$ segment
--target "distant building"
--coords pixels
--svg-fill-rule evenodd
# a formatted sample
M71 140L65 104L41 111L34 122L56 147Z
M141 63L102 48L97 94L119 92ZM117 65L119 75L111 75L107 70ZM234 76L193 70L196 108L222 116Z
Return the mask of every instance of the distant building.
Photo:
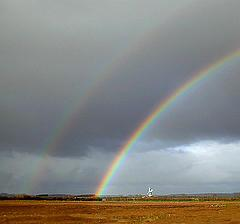
M153 189L150 187L149 187L147 195L149 196L147 197L152 197L153 195Z

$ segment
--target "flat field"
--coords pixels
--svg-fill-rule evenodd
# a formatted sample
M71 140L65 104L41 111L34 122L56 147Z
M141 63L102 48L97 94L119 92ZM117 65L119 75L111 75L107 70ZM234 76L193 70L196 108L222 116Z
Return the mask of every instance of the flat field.
M91 223L158 223L164 223L198 224L215 223L219 224L223 223L236 224L240 224L240 202L158 202L76 202L43 201L0 201L0 223L61 223Z

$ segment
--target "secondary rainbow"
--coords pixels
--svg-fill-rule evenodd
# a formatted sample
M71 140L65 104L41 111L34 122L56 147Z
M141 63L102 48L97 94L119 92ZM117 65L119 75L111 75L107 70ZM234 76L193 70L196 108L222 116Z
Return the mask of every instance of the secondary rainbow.
M220 69L224 67L228 63L234 59L240 58L240 53L239 49L234 51L218 60L214 63L210 64L202 69L193 74L192 78L186 81L183 85L179 86L179 87L156 106L156 107L143 121L135 130L128 139L122 146L119 151L117 155L112 162L108 169L97 188L95 195L100 196L104 194L112 178L126 158L129 152L133 147L136 142L150 126L154 124L161 114L165 111L182 95L205 78L216 73Z
M179 16L183 13L188 9L188 4L184 5L180 4L179 7L181 8L176 8L165 22L152 27L148 27L144 33L139 38L136 42L129 44L126 48L112 56L110 63L103 67L101 72L96 76L94 76L80 93L76 100L73 100L73 105L68 108L64 111L59 123L57 124L52 133L43 145L42 150L42 154L41 159L38 160L33 168L28 180L22 190L33 193L41 181L42 178L45 174L48 161L48 155L56 152L61 145L64 139L69 132L73 127L79 117L80 113L84 108L89 99L97 93L101 86L107 79L112 77L116 70L117 70L122 66L132 57L138 53L139 49L142 49L147 43L151 42L150 40L156 36L156 32L158 32L160 27L167 27L166 25L174 19L174 18Z

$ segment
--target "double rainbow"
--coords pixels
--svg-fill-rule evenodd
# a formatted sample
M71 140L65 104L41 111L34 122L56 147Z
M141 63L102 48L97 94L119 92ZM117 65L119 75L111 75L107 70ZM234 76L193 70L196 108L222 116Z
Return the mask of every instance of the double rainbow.
M214 74L221 69L227 64L231 61L240 57L240 53L239 48L226 56L218 60L214 63L210 64L206 67L198 71L193 75L191 79L187 80L184 84L180 86L171 94L158 104L158 105L140 124L131 135L128 139L122 146L119 150L118 154L112 162L97 188L96 192L95 194L99 196L103 195L106 191L112 179L112 178L126 158L129 152L133 147L136 142L151 125L153 125L163 112L167 110L178 98L197 84L204 80L205 78L210 76Z
M153 39L160 28L168 27L166 25L171 21L178 17L188 9L190 1L185 4L180 3L176 7L169 15L164 22L152 27L148 27L144 33L140 36L136 42L129 44L126 48L112 56L112 60L106 65L102 67L102 71L96 76L89 80L84 89L80 90L79 97L75 100L73 100L73 105L66 109L62 115L62 117L53 130L52 133L46 141L42 148L42 156L38 161L33 168L28 180L23 188L32 193L36 191L37 187L41 181L47 171L46 170L47 165L48 155L56 152L59 148L67 135L73 127L75 125L76 121L90 98L95 95L105 81L111 77L118 68L125 64L128 59L132 57L149 42L152 37Z

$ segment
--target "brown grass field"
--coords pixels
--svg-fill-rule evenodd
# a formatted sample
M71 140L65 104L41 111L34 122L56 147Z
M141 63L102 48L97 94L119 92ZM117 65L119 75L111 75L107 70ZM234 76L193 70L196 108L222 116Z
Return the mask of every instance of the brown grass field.
M68 223L91 223L164 223L175 224L173 223L190 224L196 223L198 224L213 223L222 224L220 223L240 224L240 202L158 202L76 202L44 201L0 201L0 223Z

